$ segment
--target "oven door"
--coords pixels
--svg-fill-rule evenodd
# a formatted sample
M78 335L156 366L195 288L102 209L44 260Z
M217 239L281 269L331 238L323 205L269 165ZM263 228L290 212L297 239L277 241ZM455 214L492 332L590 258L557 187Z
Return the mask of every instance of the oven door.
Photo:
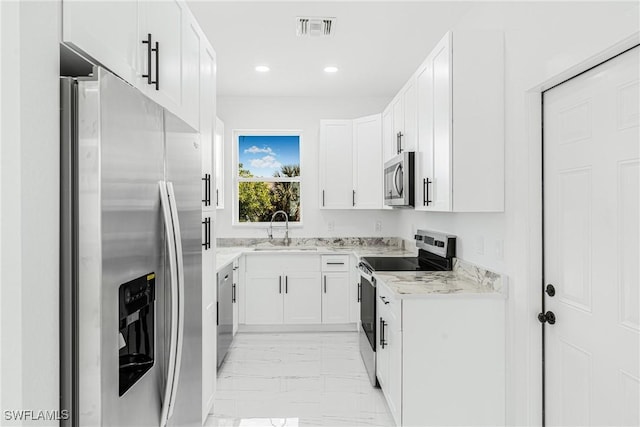
M361 302L360 307L361 327L367 339L372 350L375 352L376 348L376 292L375 279L365 273L361 272Z

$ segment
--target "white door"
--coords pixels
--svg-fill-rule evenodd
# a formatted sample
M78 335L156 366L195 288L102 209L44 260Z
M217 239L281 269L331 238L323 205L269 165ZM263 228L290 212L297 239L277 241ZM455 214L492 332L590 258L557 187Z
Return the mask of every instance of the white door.
M382 141L382 120L380 114L369 116L353 120L353 155L354 161L353 176L354 190L352 203L356 209L382 209L383 182Z
M283 324L283 278L280 274L247 272L245 276L245 291L244 295L245 299L245 323L250 325L271 324Z
M351 120L321 120L320 131L320 189L321 193L320 207L328 209L349 209L353 207L353 178L352 174L353 162L353 152L352 145L353 133Z
M555 286L555 296L545 296L546 309L555 314L555 324L546 326L546 418L549 426L640 425L639 338L640 327L639 288L640 231L639 166L639 56L640 48L636 48L544 93L544 171L545 283Z
M333 323L349 323L350 307L350 276L348 271L342 272L323 273L322 294L322 323L328 324Z
M320 274L317 272L286 272L283 277L284 283L284 324L316 324L321 322Z

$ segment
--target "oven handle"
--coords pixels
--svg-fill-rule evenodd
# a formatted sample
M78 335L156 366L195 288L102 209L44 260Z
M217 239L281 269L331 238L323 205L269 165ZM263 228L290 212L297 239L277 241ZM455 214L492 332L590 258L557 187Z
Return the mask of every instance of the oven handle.
M359 266L359 270L360 276L364 278L373 284L373 279L374 281L372 274L370 274L362 269L363 268Z

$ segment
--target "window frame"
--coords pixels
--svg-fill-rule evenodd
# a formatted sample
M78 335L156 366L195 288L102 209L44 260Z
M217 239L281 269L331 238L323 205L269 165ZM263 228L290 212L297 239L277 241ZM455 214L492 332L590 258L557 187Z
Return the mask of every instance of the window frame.
M300 187L300 221L296 222L289 222L289 228L302 228L304 215L304 210L302 204L304 183L303 148L303 134L302 130L294 129L286 129L282 130L274 129L234 129L232 133L233 135L233 184L232 195L233 199L232 210L232 226L240 228L264 228L269 226L270 222L240 222L237 216L239 212L239 182L298 182ZM300 173L299 177L265 177L243 178L239 177L239 136L298 136L300 159L299 157ZM278 225L278 228L285 226Z

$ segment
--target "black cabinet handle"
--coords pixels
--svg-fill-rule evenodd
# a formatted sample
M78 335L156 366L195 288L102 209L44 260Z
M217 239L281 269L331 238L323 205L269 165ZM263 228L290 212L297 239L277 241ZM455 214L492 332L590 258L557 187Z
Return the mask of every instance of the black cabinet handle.
M207 250L211 248L211 236L210 217L207 217L202 223L204 226L204 243L202 243L202 247L203 246L205 250Z
M398 132L397 135L397 154L400 154L402 151L402 144L401 140L403 135L402 132Z
M219 325L219 302L216 302L216 325Z
M433 183L433 181L430 181L429 178L425 178L424 180L423 178L423 205L425 206L429 206L429 205L432 201L431 199L430 201L429 190L429 185Z
M384 348L387 344L387 342L385 338L385 329L386 323L381 317L380 319L380 344L381 348Z
M547 284L545 292L549 295L547 296L551 297L555 296L556 293L555 288L552 284Z
M538 319L540 323L545 323L545 322L551 325L555 324L556 323L556 319L555 315L552 311L548 311L545 313L539 313L538 315Z
M151 85L152 84L153 84L151 75L152 61L151 57L152 53L152 37L150 33L147 34L147 39L142 41L143 44L147 44L147 74L143 74L142 76L143 78L147 78L147 84Z
M282 276L279 276L279 292L281 295L282 291Z
M361 302L361 283L357 283L357 302Z
M233 283L232 286L232 303L236 303L236 283Z
M285 293L288 293L288 276L285 276Z
M325 264L330 265L344 265L344 262L328 262Z
M159 88L159 63L160 61L159 56L160 58L159 49L159 42L155 42L155 48L151 50L154 51L156 56L155 73L156 73L155 80L156 81L152 81L152 84L155 83L155 88L158 92Z
M326 295L327 291L327 277L325 274L324 279L324 292Z
M325 192L326 191L322 190L322 205L324 208L325 204Z
M355 206L355 192L356 194L355 190L353 190L352 195L352 206L356 207Z
M204 181L205 189L205 198L201 201L203 202L205 206L210 206L211 202L211 175L206 173L203 179L202 177L202 181Z
M216 206L219 206L219 191L220 190L216 189Z

